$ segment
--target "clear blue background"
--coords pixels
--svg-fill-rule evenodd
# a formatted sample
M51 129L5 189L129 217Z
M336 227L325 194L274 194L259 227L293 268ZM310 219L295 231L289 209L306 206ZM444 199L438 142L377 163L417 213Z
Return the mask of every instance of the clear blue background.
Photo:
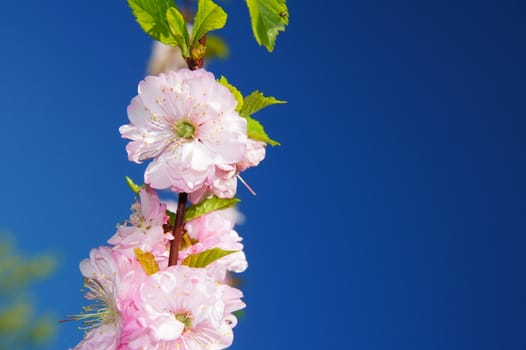
M245 94L257 89L290 102L286 105L272 106L256 115L282 147L269 149L266 161L243 176L258 192L256 198L240 187L241 209L248 221L237 229L243 237L250 268L242 274L247 313L236 329L234 349L357 349L361 350L422 349L526 349L525 163L526 99L526 4L522 1L289 1L290 27L279 36L275 52L270 55L252 39L245 3L237 0L223 3L230 17L226 28L219 33L230 43L231 55L227 61L212 61L208 68L218 76L224 75ZM60 256L60 267L52 279L38 286L40 310L55 309L58 318L79 311L84 302L79 292L82 282L77 266L93 246L103 245L114 232L116 223L127 218L133 197L123 181L125 174L139 180L145 167L129 163L117 128L127 122L126 108L144 75L152 41L136 23L125 1L94 0L81 2L28 0L3 2L0 14L1 73L0 176L0 227L16 233L19 247L26 252L54 251ZM50 349L66 349L75 345L82 336L74 324L60 324L58 337Z

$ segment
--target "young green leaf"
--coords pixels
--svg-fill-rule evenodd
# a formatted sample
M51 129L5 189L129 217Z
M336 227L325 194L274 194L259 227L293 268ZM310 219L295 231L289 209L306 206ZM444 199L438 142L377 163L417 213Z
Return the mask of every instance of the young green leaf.
M222 85L226 87L234 96L237 102L236 110L238 113L242 109L244 101L241 92L235 87L229 83L226 77L222 76L221 77L218 82Z
M167 8L166 17L167 23L169 27L171 33L178 47L179 46L184 57L190 57L189 48L189 36L187 28L186 23L182 14L174 7Z
M273 97L265 97L261 92L257 91L252 92L249 96L245 97L242 109L239 111L240 115L246 117L250 116L265 107L275 104L281 104L288 103L285 101L278 100Z
M129 5L138 22L142 29L154 39L166 44L174 46L177 42L171 32L166 19L166 12L169 8L174 6L174 2L171 0L128 0Z
M203 36L208 32L222 28L226 25L227 15L225 11L211 0L199 0L198 3L197 12L194 19L191 46L194 47Z
M135 247L134 252L136 257L139 262L145 271L148 275L151 275L159 271L160 269L157 262L156 263L155 258L153 254L149 252L144 252L140 249Z
M192 254L188 256L183 260L182 264L190 267L199 268L203 268L212 263L223 257L236 252L232 250L223 250L219 248L213 248L197 254Z
M185 214L184 221L189 221L199 217L203 215L216 210L225 209L233 206L240 201L238 198L220 198L213 196L197 204L191 206L186 209Z
M262 125L256 120L250 117L245 117L247 120L247 134L249 138L255 140L264 142L274 146L280 145L280 143L276 141L271 139L266 133Z
M138 194L141 188L142 187L138 185L134 183L134 182L130 177L126 176L125 179L127 184L130 188L135 194Z
M280 31L285 31L285 26L288 25L289 18L288 13L288 9L286 4L286 0L246 0L249 11L253 33L258 44L266 47L269 52L272 52L274 48L276 39Z

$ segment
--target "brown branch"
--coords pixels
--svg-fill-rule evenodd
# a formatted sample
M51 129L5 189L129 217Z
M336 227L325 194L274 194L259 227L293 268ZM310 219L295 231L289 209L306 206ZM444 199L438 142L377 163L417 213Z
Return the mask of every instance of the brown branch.
M174 227L172 232L174 237L175 238L171 241L168 265L169 266L177 265L179 250L184 230L184 217L188 195L188 194L183 192L179 194L179 195L175 221Z

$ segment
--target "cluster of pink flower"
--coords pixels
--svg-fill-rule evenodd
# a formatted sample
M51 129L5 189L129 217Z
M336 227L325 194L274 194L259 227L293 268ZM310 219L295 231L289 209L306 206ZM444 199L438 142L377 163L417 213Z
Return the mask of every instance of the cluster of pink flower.
M194 71L183 69L178 71L145 78L139 85L139 93L128 107L129 124L119 128L123 137L131 140L127 146L129 159L137 163L153 158L145 173L145 185L138 190L139 199L131 206L132 212L129 220L117 227L117 231L108 241L109 245L92 249L89 258L82 261L80 267L87 290L85 297L93 302L79 315L72 318L84 320L85 337L74 349L223 349L229 347L233 340L232 329L237 322L234 312L243 308L242 292L229 284L229 272L243 272L248 267L240 237L234 229L236 218L233 208L211 211L185 222L176 264L169 264L169 245L174 238L172 218L176 209L161 201L156 190L169 189L174 192L187 193L192 203L197 204L212 197L229 198L235 196L238 173L257 164L265 157L265 143L247 138L247 121L236 112L236 99L227 88L215 80L212 74L202 69ZM185 263L201 253L217 251L228 252L202 265Z

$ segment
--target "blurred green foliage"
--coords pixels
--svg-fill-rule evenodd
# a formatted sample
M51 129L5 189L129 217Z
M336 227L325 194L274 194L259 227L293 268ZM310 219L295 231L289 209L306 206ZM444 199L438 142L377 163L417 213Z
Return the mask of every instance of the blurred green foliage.
M230 51L228 46L225 40L221 37L213 34L209 34L207 38L207 45L206 54L205 58L209 60L218 58L221 59L225 59L229 57Z
M0 232L0 350L37 349L50 342L55 334L57 321L51 314L44 314L36 311L36 296L30 291L33 284L51 275L55 270L57 266L56 258L51 254L41 254L31 257L26 256L16 249L13 236Z

